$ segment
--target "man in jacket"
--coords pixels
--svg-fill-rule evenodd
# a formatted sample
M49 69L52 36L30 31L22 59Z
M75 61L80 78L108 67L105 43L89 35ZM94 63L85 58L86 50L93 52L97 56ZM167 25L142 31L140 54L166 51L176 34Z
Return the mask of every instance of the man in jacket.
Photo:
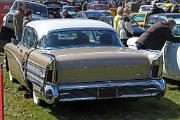
M166 41L179 42L180 42L180 38L177 38L173 37L172 32L171 34L171 29L173 28L176 23L172 18L168 18L166 21L162 22L158 22L151 26L146 32L142 34L136 42L137 48L138 49L146 49L161 50L164 45Z
M24 2L20 2L18 5L18 8L16 12L13 17L13 21L15 34L17 40L20 41L21 41L22 34L23 30L23 19L25 15L24 16L25 9L26 11L26 6Z

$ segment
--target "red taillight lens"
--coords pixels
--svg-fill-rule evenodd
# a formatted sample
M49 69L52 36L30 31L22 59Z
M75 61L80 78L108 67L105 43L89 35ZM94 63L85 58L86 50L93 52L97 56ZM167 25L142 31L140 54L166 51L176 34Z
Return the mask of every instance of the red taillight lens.
M152 69L151 76L154 77L159 77L159 65L154 65Z
M47 77L46 78L47 82L52 82L52 78L53 72L52 70L48 70L47 73Z

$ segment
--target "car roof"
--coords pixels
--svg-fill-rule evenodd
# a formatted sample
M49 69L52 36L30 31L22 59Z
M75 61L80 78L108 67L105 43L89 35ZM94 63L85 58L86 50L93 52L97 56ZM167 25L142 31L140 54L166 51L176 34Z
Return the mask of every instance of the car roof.
M94 4L90 4L90 6L107 6L105 4L97 3L92 3Z
M142 5L139 7L152 7L154 5Z
M16 0L14 1L26 2L32 2L42 4L40 3L35 0Z
M95 20L83 19L47 19L45 20L40 20L32 21L28 23L27 24L26 26L30 27L36 30L38 37L38 39L40 39L45 35L46 35L50 32L58 30L68 29L75 28L73 29L78 28L92 28L107 29L111 30L115 31L114 30L111 26L106 23L99 21Z
M162 16L175 15L180 15L180 13L161 13L157 14L150 15L153 16Z
M159 13L159 15L180 15L180 13Z

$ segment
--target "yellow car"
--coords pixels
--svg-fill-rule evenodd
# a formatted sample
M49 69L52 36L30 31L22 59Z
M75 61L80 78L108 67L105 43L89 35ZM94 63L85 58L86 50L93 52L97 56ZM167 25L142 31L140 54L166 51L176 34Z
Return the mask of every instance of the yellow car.
M137 22L139 26L144 27L146 21L149 14L147 13L149 12L142 12L138 13L134 18L133 16L133 20Z

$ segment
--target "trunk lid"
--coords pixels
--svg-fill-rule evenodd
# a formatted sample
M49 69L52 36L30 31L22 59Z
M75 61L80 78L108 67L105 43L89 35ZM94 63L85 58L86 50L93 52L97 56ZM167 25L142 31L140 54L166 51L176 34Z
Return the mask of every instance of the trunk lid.
M102 48L89 48L83 49L85 48L80 48L78 49L72 49L68 52L66 49L64 52L58 53L60 52L56 52L54 53L59 55L56 58L59 64L59 78L61 81L61 83L71 83L88 82L109 81L121 81L138 79L139 80L143 80L148 78L150 65L148 58L146 55L134 52L128 49L118 48L108 48L103 50Z

